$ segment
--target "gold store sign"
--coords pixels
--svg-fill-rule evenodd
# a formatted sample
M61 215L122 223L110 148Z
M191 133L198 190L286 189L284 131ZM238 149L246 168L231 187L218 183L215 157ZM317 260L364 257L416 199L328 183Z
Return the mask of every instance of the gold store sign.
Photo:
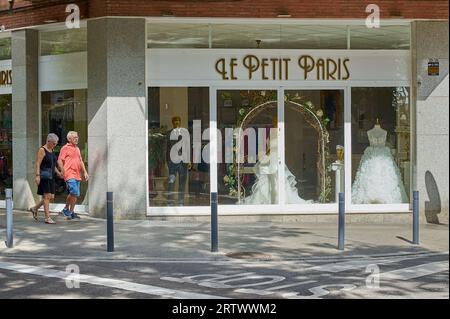
M345 80L349 79L350 75L348 64L349 58L340 58L336 59L328 58L314 58L309 55L301 55L295 62L290 58L263 58L252 55L246 55L241 60L237 58L221 58L215 62L215 71L220 74L223 80L290 80L289 75L293 68L299 68L302 80L307 80L311 79L320 80ZM246 78L238 78L239 70L243 68L246 70Z
M12 70L1 70L0 73L0 86L3 86L12 85Z

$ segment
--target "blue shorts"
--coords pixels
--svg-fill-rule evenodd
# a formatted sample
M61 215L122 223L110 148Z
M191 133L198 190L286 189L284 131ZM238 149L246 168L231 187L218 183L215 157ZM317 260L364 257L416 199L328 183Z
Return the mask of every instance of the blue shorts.
M66 181L67 190L69 194L73 196L78 197L80 196L80 181L75 179L70 179Z

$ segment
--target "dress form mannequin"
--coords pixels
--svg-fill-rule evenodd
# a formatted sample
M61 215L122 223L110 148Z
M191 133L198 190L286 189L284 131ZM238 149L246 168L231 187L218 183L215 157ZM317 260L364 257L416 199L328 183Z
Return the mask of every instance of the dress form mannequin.
M385 145L387 137L387 131L382 129L377 118L375 126L367 132L370 145L365 150L356 173L355 180L352 186L352 202L355 204L382 204L407 203L408 199L403 184L400 172L392 155L390 148Z
M373 128L371 130L367 131L368 138L369 140L370 146L385 146L385 144L387 136L387 131L381 128L378 118L377 121Z

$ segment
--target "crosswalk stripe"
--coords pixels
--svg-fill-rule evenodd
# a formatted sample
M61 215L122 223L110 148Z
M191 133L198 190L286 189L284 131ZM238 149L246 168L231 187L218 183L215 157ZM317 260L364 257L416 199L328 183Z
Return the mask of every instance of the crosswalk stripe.
M385 272L380 274L380 279L404 280L408 280L417 278L445 271L449 269L449 261L442 261L436 262L428 263L396 270Z
M94 285L98 285L141 293L159 296L164 298L185 299L227 299L224 297L183 291L150 285L139 284L132 282L95 276L79 274L75 275L69 272L60 271L33 266L6 262L0 262L0 269L4 269L21 273L41 276L51 278L57 278L69 281L76 280L81 283L82 282Z

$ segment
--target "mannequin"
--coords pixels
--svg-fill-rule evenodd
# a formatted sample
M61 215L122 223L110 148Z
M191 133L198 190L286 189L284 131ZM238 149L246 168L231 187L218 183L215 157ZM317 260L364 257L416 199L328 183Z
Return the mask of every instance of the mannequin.
M385 146L385 144L387 136L387 131L381 128L378 117L376 123L372 129L368 131L367 132L368 137L370 145L373 146Z
M256 178L256 182L252 186L252 193L241 201L245 204L277 204L279 191L278 180L278 145L277 134L275 130L273 136L270 136L269 144L265 154L261 155L254 168ZM284 183L285 193L284 203L291 204L299 204L310 203L311 201L304 200L298 195L298 191L296 186L297 182L295 176L290 171L286 165L284 165L285 171L285 179ZM272 127L273 129L277 128L278 122L276 116L272 120Z
M190 157L189 146L189 133L187 129L181 127L181 116L174 116L172 120L173 129L168 132L167 138L166 161L169 169L168 188L168 206L174 206L174 190L177 174L179 178L178 191L178 206L184 206L185 186Z
M389 148L385 146L387 135L387 131L381 128L378 118L376 123L372 129L367 132L370 145L365 150L356 173L355 180L352 186L352 203L357 204L383 204L404 203L409 202L405 191L400 172Z

